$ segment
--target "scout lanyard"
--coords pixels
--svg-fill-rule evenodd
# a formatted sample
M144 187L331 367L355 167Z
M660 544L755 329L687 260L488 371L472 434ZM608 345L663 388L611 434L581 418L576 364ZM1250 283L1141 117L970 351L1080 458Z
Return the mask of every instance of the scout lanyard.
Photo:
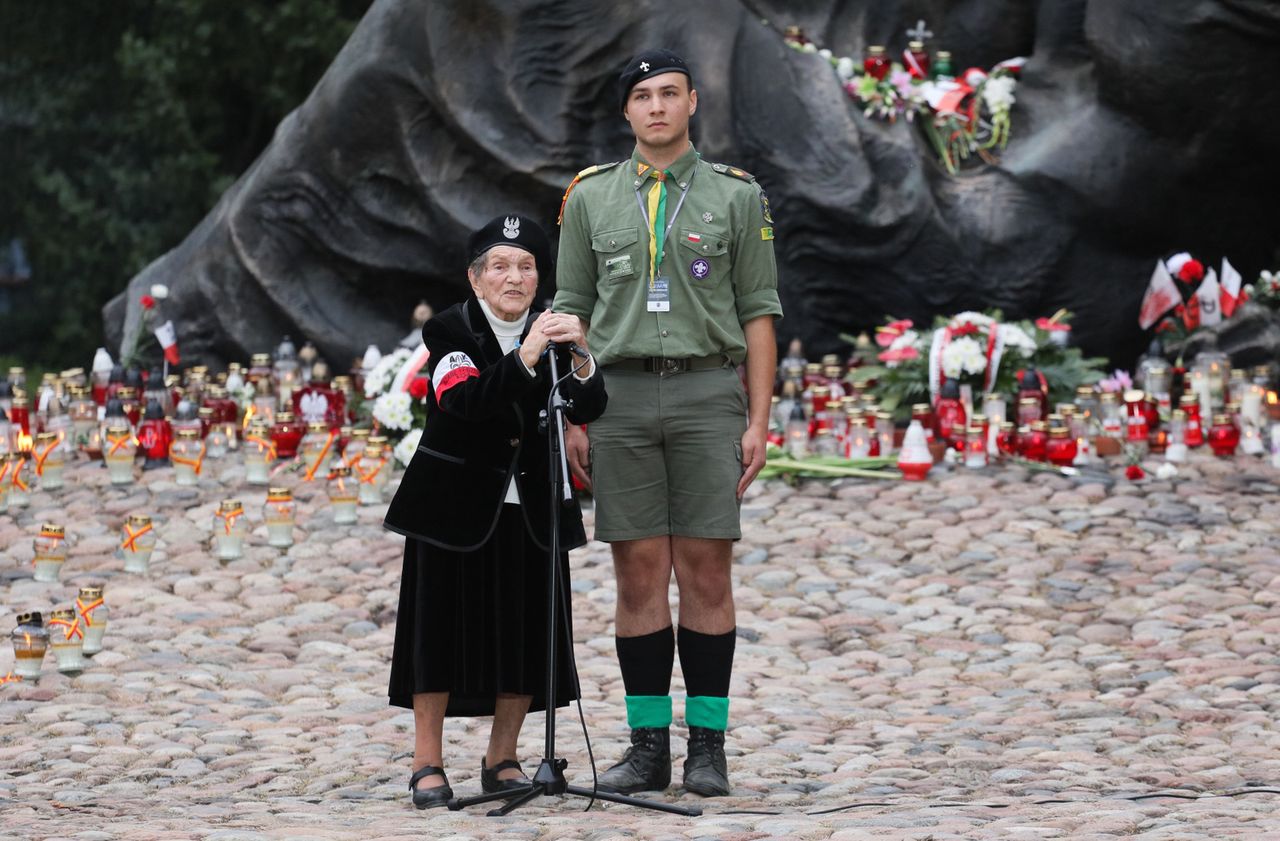
M671 231L687 196L695 169L682 189L681 195L669 219L665 219L666 199L666 171L653 171L655 182L649 190L647 207L638 187L635 194L646 226L650 233L649 253L650 257L650 289L654 288L658 269L662 260L665 242ZM658 227L665 227L662 237L656 236Z

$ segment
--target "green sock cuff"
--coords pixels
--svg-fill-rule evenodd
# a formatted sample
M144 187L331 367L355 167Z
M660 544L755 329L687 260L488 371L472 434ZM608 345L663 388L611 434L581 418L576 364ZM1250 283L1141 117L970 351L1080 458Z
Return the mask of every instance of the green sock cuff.
M699 727L722 731L727 729L729 702L728 697L702 696L691 696L686 699L686 722L691 727Z
M664 728L670 726L673 718L672 707L672 700L670 696L625 696L628 726L633 729L640 728Z

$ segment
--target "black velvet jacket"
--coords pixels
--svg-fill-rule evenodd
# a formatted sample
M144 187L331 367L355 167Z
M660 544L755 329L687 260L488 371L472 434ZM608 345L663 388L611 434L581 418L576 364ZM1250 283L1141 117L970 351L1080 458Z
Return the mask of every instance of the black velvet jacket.
M475 551L490 538L502 507L509 478L514 475L527 528L538 546L548 547L550 475L546 433L538 429L538 414L546 406L550 385L550 365L545 355L538 363L532 378L515 351L504 355L475 296L436 315L423 326L423 339L430 352L427 371L432 381L427 418L420 444L388 509L383 525L392 531L454 551ZM600 369L585 383L569 376L561 390L573 403L567 417L576 425L593 421L603 413L607 398ZM560 548L566 551L586 543L580 507L575 497L571 506L561 506ZM572 369L572 356L562 352L556 358L561 377ZM523 329L526 336L537 313L531 312Z

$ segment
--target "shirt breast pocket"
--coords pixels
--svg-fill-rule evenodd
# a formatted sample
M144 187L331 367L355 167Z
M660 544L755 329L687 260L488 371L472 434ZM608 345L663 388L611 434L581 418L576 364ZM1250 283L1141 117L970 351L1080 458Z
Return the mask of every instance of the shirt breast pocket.
M723 281L729 274L731 259L729 251L729 237L727 232L713 229L682 229L679 233L679 243L680 271L695 288L711 288Z
M639 240L639 227L631 227L592 234L592 248L596 255L598 267L598 277L608 284L625 282L636 277L639 271L639 256L635 247Z

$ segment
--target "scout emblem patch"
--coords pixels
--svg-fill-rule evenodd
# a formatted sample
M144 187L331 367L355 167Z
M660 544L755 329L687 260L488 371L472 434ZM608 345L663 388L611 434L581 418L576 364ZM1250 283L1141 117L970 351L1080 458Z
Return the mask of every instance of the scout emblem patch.
M690 271L693 276L700 280L706 278L710 272L710 266L707 260L702 258L698 258L691 263L690 267Z
M706 223L711 223L714 218L713 214L710 212L704 212L702 215L702 220Z
M771 226L761 227L761 239L765 241L770 241L774 239L773 229Z

